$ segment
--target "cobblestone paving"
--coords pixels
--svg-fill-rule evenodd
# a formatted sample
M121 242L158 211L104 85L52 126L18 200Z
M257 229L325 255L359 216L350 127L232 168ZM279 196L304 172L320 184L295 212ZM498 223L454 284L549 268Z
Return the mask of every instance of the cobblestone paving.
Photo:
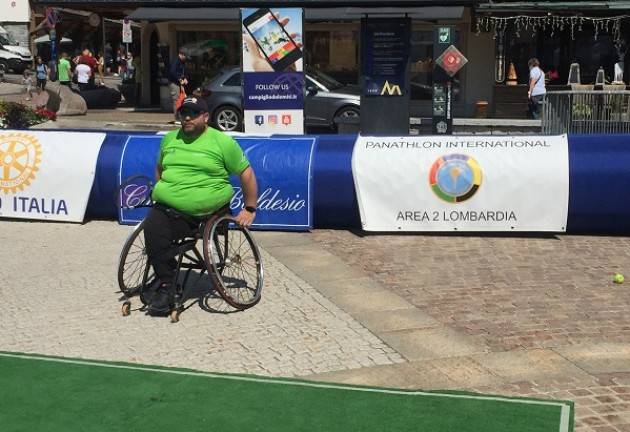
M630 273L630 238L612 237L564 236L547 238L423 236L356 236L349 232L317 230L313 237L346 262L361 269L387 287L449 327L484 341L494 352L523 348L553 347L588 341L630 342L630 284L619 285L612 283L612 276L616 271Z
M606 432L630 432L630 374L626 373L600 375L589 381L567 380L569 381L539 383L528 381L515 383L501 388L501 393L506 395L521 396L549 399L573 400L575 404L575 432L587 431ZM473 389L483 393L496 392L497 388L482 387Z
M630 284L612 284L612 276L615 272L630 273L630 239L625 237L563 236L534 237L423 235L373 235L359 236L347 231L316 230L312 237L326 249L350 265L364 271L374 279L447 327L486 344L494 352L510 352L543 348L551 348L562 354L562 350L590 343L630 344ZM576 431L630 431L630 354L625 350L617 360L622 373L593 373L576 379L527 381L471 389L488 393L510 394L575 400L576 406Z
M293 376L403 362L402 357L267 253L263 251L266 279L262 302L246 312L226 313L210 312L195 304L183 313L179 324L171 324L167 318L151 318L138 311L125 318L121 316L116 274L118 255L125 239L131 229L112 222L91 222L86 225L6 221L0 223L0 305L0 350L183 367L211 371L283 376ZM226 312L230 308L219 300L211 300L207 305L214 309ZM141 305L137 299L132 307Z

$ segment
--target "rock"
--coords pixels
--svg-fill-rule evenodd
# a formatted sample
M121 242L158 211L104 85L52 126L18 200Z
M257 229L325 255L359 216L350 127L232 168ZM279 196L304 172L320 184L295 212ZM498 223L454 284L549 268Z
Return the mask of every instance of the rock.
M51 82L49 85L52 93L56 93L59 97L59 108L57 111L57 116L64 116L85 115L87 111L87 105L85 101L81 96L81 95L73 91L69 86L61 85L57 82ZM53 97L49 98L53 100Z

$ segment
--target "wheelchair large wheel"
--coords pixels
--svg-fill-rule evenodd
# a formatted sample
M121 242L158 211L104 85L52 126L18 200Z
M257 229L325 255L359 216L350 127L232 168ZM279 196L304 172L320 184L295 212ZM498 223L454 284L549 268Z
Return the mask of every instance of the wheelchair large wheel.
M233 307L242 310L252 307L260 301L263 284L263 268L259 250L249 230L236 224L231 216L223 216L207 223L204 228L203 239L203 251L205 261L217 290L227 303Z
M155 282L156 278L153 269L148 263L143 231L144 225L144 221L137 225L126 241L121 252L118 270L118 281L121 291L127 296L131 296L140 292L143 286L143 281L145 281L145 286L149 286Z

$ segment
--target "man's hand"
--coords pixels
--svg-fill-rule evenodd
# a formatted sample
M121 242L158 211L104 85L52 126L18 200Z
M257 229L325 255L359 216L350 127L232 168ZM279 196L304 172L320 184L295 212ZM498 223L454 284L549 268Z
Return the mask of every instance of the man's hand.
M243 208L235 218L235 220L240 226L247 227L251 226L255 218L255 213L256 212L252 213L244 209Z
M255 175L251 166L245 169L240 175L239 177L242 187L244 197L245 205L235 219L238 224L245 227L250 227L255 217L255 211L257 200L257 184ZM246 210L248 206L253 212Z

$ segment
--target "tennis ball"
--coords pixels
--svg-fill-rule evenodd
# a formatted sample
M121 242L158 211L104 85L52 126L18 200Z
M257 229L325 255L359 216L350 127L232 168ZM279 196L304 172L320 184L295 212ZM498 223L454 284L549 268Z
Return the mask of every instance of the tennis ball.
M617 273L616 273L613 278L613 281L618 284L619 284L623 283L625 279L623 274Z

